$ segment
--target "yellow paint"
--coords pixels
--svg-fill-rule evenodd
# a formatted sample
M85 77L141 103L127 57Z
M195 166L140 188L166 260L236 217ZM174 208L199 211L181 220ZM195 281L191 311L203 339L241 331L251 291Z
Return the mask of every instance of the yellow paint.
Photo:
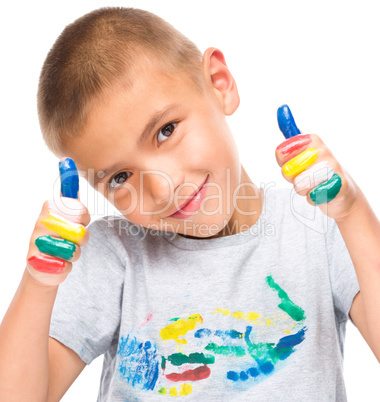
M186 344L187 342L185 338L179 339L179 336L185 336L188 331L195 329L197 325L203 323L203 319L200 314L195 314L190 316L186 319L180 319L169 325L160 330L160 336L162 340L167 340L174 339L177 343L182 344Z
M238 319L244 319L245 315L243 312L235 312L231 315L235 318Z
M192 392L192 384L190 383L183 383L182 385L181 383L179 395L181 396L185 396L191 394Z
M174 387L171 387L170 390L170 395L173 396L178 396L177 391L178 390Z
M86 229L81 225L73 223L49 211L49 215L45 218L40 221L49 230L53 231L65 239L73 242L78 243L82 240L86 233Z
M262 316L258 313L254 312L248 312L246 316L246 320L249 322L250 321L254 322L255 321L260 317Z
M226 315L230 315L230 311L225 309L217 308L214 310L214 314L220 313L221 314Z
M272 322L269 318L266 318L266 322L267 326L274 326L273 320Z
M282 168L283 172L285 176L293 178L302 172L308 167L312 165L318 158L318 148L309 148L304 151L286 163Z

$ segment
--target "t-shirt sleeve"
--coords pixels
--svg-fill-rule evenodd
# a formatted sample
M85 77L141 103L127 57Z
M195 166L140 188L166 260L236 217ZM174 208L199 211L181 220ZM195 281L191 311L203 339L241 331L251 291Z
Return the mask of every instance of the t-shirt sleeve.
M329 267L329 272L335 311L336 316L339 323L349 320L354 324L349 315L353 300L360 289L356 274L356 272L347 248L336 223L333 219L328 218L328 226L326 236L326 244Z
M118 244L113 244L104 224L99 220L93 222L88 226L89 240L86 245L82 246L80 258L74 262L72 270L66 279L59 287L52 313L49 335L73 350L86 364L90 364L95 358L105 353L110 346L118 340L117 332L120 324L121 310L121 301L123 288L125 267L122 261L120 250L116 250Z

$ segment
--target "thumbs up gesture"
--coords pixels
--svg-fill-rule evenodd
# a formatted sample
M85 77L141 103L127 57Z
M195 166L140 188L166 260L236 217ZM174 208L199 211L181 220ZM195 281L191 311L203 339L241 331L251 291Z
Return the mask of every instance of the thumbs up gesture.
M75 162L69 158L59 161L59 166L61 182L61 196L57 202L51 200L45 201L31 236L27 258L27 269L36 282L48 286L56 286L63 282L72 269L72 262L76 261L80 256L81 251L80 247L86 244L89 236L86 227L90 222L90 216L86 207L79 199L79 178Z
M296 125L288 105L283 105L278 110L277 115L279 127L286 139L276 149L275 155L282 172L283 177L293 184L295 190L299 195L307 197L307 201L312 205L318 206L326 215L336 220L343 218L354 208L359 188L350 176L338 162L317 134L302 134Z

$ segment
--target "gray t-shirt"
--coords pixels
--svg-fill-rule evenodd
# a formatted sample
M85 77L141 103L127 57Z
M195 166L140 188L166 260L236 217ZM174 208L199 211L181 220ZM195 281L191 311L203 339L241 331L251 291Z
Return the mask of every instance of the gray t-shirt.
M259 220L250 229L231 236L211 239L187 238L174 233L146 229L131 223L123 217L108 217L97 220L89 225L90 239L65 282L60 285L52 316L50 335L73 350L88 364L98 356L105 354L98 401L159 401L174 395L186 397L187 401L347 401L343 377L343 358L345 331L353 298L359 290L356 274L343 240L335 222L290 189L268 188L265 193L265 202Z

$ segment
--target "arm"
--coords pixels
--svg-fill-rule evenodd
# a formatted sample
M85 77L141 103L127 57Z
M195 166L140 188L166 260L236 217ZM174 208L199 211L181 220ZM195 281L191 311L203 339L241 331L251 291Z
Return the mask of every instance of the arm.
M90 219L87 208L77 199L79 179L74 161L66 159L59 164L61 175L61 193L69 196L64 204L61 197L59 203L45 202L30 239L26 268L18 288L0 327L0 401L29 401L33 402L46 401L58 401L86 365L75 353L57 341L49 338L51 316L59 285L64 281L72 269L72 263L80 257L82 247L88 240L88 231L83 227L89 225ZM57 239L57 235L61 235L61 240ZM59 213L51 215L52 211Z
M351 177L339 163L331 152L317 135L313 134L302 135L295 123L287 104L278 109L278 117L279 127L287 139L276 148L276 159L282 170L283 177L293 185L297 193L306 197L309 203L320 208L322 212L335 220L348 250L355 269L360 289L353 301L349 315L380 363L380 224L363 193Z
M379 320L380 316L380 223L370 206L363 193L359 189L357 201L347 215L335 220L338 226L354 265L360 288L360 292L354 299L350 312L351 318L370 347L380 364L380 324Z
M58 342L49 338L50 318L58 286L45 286L35 281L26 269L19 286L0 326L0 401L58 401L86 365L75 353Z

